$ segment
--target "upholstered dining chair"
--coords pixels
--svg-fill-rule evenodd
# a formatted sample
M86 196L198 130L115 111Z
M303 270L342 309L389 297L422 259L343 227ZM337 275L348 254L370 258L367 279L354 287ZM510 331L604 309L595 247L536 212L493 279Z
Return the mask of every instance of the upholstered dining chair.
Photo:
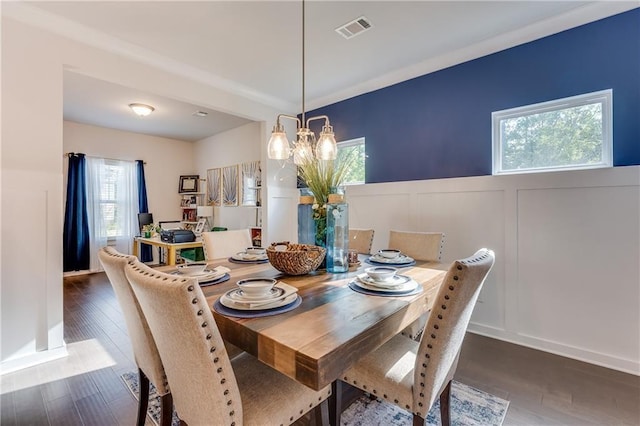
M203 244L205 258L208 260L227 258L252 246L252 243L249 229L242 229L238 230L221 231L209 232L203 232L201 236Z
M173 407L172 398L161 359L149 327L131 287L125 275L125 265L130 262L137 261L136 257L122 254L111 247L104 247L98 251L98 257L113 288L124 316L126 325L131 342L135 360L138 367L140 393L136 425L141 426L145 424L148 404L150 382L154 385L161 399L161 426L171 426Z
M401 250L402 253L417 260L424 261L440 261L444 245L445 234L441 232L412 232L391 230L389 234L389 243L388 248Z
M168 380L170 384L176 410L180 419L190 425L267 425L291 424L311 409L315 409L316 423L328 424L328 398L331 393L330 386L315 391L289 378L245 353L230 360L224 347L220 333L204 294L194 278L183 278L158 272L139 262L126 266L126 275L134 290L149 324L164 364Z
M377 349L364 357L342 375L343 381L413 413L413 425L422 425L433 403L439 396L441 420L443 425L450 425L450 402L451 382L457 366L458 357L468 324L483 283L494 263L494 253L487 249L481 249L472 256L455 262L450 267L436 298L420 342L397 335ZM336 406L337 425L339 421L341 407ZM341 382L337 381L336 395L340 395Z
M445 234L441 232L408 232L391 230L389 236L389 248L401 250L402 253L411 257L419 261L429 261L440 262L444 245ZM400 333L414 340L419 340L422 331L427 320L427 315L423 315Z
M349 228L349 249L354 249L359 253L366 254L370 254L375 231L372 229L359 229Z

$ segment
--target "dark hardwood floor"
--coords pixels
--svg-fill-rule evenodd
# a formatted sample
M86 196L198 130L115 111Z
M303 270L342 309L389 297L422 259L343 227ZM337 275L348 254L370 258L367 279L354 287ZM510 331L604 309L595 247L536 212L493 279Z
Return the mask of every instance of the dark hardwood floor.
M64 278L65 340L68 346L68 357L0 377L1 402L0 421L1 426L24 425L131 425L135 423L137 403L119 377L123 372L136 370L122 314L106 276L101 273ZM468 333L464 345L455 379L511 401L504 425L640 425L640 378L635 376Z

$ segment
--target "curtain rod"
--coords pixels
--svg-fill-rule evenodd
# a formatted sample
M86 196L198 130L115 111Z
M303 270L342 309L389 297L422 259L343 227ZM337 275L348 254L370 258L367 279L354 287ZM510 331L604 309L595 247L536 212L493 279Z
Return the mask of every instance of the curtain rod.
M85 157L95 158L99 158L107 160L120 161L134 162L138 160L127 160L112 158L103 157L95 156L85 154L84 153ZM81 153L68 152L63 154L63 157L69 157L74 154L79 154ZM143 161L143 164L145 165L148 163L145 161Z

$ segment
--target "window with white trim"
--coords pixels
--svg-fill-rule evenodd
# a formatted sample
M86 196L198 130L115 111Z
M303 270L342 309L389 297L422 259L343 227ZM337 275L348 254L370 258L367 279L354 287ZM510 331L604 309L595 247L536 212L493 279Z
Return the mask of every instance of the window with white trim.
M365 183L365 162L366 158L365 151L365 137L339 142L337 143L338 151L338 160L353 156L353 160L351 166L347 172L343 183L346 185L361 184Z
M612 167L612 89L590 93L496 112L492 112L493 174L503 174Z

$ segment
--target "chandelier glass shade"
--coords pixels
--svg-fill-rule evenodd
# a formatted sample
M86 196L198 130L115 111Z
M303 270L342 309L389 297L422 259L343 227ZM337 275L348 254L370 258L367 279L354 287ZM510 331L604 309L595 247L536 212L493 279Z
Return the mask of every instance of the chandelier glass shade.
M335 160L337 156L337 145L332 127L326 115L312 117L305 120L305 2L302 0L302 112L302 119L289 115L279 113L269 141L267 154L269 159L286 160L292 157L295 164L300 165L313 159L322 160ZM296 134L296 140L289 143L285 130L281 123L281 117L297 121ZM321 119L325 120L317 142L314 132L310 130L309 122Z

